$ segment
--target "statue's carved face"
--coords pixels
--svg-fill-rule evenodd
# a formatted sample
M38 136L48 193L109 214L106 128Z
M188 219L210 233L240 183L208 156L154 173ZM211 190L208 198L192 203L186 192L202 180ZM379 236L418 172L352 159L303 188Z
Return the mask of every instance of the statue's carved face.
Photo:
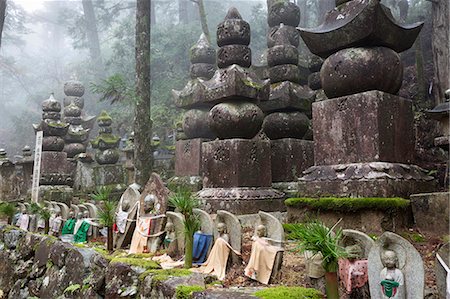
M27 212L26 208L22 208L21 211L22 214L26 214Z
M69 216L70 220L72 218L74 218L74 212L72 211L69 212Z
M382 257L382 261L385 267L389 269L395 269L398 262L398 259L396 254L394 251L390 250L386 250L383 255Z
M147 195L144 200L144 210L147 214L148 213L155 209L154 208L156 200L156 199L155 195L151 194L149 195Z
M89 212L88 211L84 211L83 213L83 217L85 218L89 218Z
M122 202L122 210L124 211L128 211L130 207L130 200L125 198Z
M79 212L78 214L77 212L77 219L82 219L83 217L83 213Z
M257 236L261 238L266 236L266 227L263 225L259 225L257 228Z
M166 226L165 227L166 232L173 232L174 230L174 226L172 222L167 222Z
M218 222L217 229L217 230L219 234L223 234L226 233L226 224L222 222L220 222L219 224Z

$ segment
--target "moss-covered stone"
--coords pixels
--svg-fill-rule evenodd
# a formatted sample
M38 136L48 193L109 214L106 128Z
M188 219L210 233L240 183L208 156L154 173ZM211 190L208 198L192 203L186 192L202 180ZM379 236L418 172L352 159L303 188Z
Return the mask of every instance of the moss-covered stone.
M195 292L200 292L204 290L205 288L201 286L198 285L184 286L181 285L176 287L176 291L175 296L176 299L188 299L192 298L192 294Z
M285 202L286 205L292 207L306 207L316 209L340 211L355 211L363 209L377 209L381 210L398 209L405 209L410 205L410 201L402 198L340 198L329 197L325 198L288 198Z
M160 265L152 260L148 260L140 258L124 257L116 257L111 260L111 263L124 263L133 266L135 266L143 268L147 270L154 269L160 269Z
M307 299L323 299L323 294L315 289L299 287L287 287L281 286L279 287L269 288L257 291L254 294L256 297L264 299L281 299L279 298L288 299L296 299L300 298Z
M140 275L139 278L140 280L144 280L148 275L152 275L152 286L156 285L159 281L163 281L168 279L171 277L175 277L188 276L192 274L192 272L186 269L163 269L159 270L155 269L149 269Z

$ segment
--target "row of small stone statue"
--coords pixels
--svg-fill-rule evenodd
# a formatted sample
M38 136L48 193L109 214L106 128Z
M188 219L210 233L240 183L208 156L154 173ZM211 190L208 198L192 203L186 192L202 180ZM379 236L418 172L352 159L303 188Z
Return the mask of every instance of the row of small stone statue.
M97 208L94 204L88 203L77 205L71 205L70 209L66 204L59 202L45 202L47 208L50 214L49 223L49 235L57 237L61 237L62 240L79 243L86 242L88 237L97 237L99 232L98 227L99 225L95 222L97 214ZM26 231L37 232L44 231L45 226L45 222L43 218L30 212L31 208L30 203L18 203L18 211L13 220L13 225L15 225Z

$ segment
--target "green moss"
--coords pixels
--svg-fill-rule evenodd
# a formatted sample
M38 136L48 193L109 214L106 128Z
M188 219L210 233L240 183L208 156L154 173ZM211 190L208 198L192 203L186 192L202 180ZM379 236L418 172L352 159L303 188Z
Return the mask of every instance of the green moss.
M306 299L323 299L323 294L315 289L299 287L287 287L281 286L279 287L269 288L258 291L254 293L254 296L264 299L297 299L301 298Z
M111 117L107 112L103 110L100 114L97 119L97 121L111 121L112 119Z
M50 260L48 260L46 264L46 268L47 270L51 268L52 266L53 268L53 262Z
M176 299L187 299L192 298L192 294L195 292L200 292L204 290L205 288L201 286L197 285L185 286L181 285L176 287L176 291L175 296Z
M81 288L81 285L79 284L72 284L74 285L69 285L64 291L63 293L68 293L72 294L77 291Z
M410 201L402 198L338 198L328 197L326 198L288 198L285 202L286 205L292 207L306 207L316 209L330 210L347 212L350 211L355 211L363 209L376 209L380 210L397 209L404 209L409 206Z
M244 78L243 83L246 85L257 89L261 89L263 87L262 85L250 80L245 80Z
M404 232L406 233L401 233L401 236L404 237L404 238L416 243L421 243L426 241L425 237L421 234L420 233L416 233Z
M50 127L55 128L59 128L68 127L69 125L68 123L60 122L49 122L46 124Z
M128 264L132 266L135 266L143 268L148 270L151 269L160 269L160 265L154 261L142 259L140 258L120 257L116 257L111 260L111 263L123 263Z
M119 143L120 137L118 137L112 134L101 134L91 141L91 143L94 148L98 147L99 142L101 141L106 144L109 145L115 145Z
M208 289L210 287L219 286L223 286L223 282L219 280L215 280L207 284Z
M159 281L163 281L166 280L171 277L175 277L188 276L192 274L192 272L186 269L161 269L159 270L155 269L151 269L146 271L139 276L139 278L141 281L145 279L148 275L152 275L152 286L156 285Z
M129 258L144 258L148 259L153 257L155 255L151 253L136 253L134 254L130 254L126 256Z

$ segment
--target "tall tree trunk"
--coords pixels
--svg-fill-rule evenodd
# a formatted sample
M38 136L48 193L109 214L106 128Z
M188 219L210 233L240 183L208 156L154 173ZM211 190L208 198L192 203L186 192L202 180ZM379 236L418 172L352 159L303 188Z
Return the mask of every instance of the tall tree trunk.
M433 91L436 103L440 103L444 101L444 94L445 90L450 88L450 49L450 15L449 0L432 0L432 50L433 54L434 76L433 80L434 86Z
M151 110L150 57L150 43L151 21L151 4L152 0L137 0L136 17L136 49L135 53L136 63L136 97L137 97L134 123L135 143L135 182L143 187L149 179L152 170L153 154L151 148L152 131Z
M188 13L188 4L189 4L188 0L178 0L179 18L179 23L182 24L186 24L189 22Z
M104 70L101 56L100 44L99 39L96 19L93 5L92 0L82 0L83 9L86 23L86 30L89 47L90 55L96 69L95 70L97 74L101 74Z
M107 229L107 250L108 252L112 252L113 250L113 230L112 226L108 226Z
M417 97L418 103L423 105L426 99L426 83L424 71L424 64L423 49L422 45L421 34L420 33L414 45L415 49L416 71L416 77L418 89Z
M210 35L208 27L206 13L203 0L190 0L192 1L198 5L200 19L202 30L206 37L207 37L208 41L210 41Z
M0 0L0 48L1 46L2 33L3 31L5 18L6 16L6 0Z

